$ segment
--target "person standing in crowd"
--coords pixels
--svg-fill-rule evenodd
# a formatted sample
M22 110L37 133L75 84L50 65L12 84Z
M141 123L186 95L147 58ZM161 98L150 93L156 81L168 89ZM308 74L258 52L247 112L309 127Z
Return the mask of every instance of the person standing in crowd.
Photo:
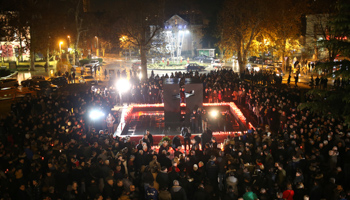
M148 129L147 131L146 129L146 135L147 135L151 146L153 146L153 136Z
M299 74L297 72L295 76L294 75L295 83L295 87L299 86L298 85L297 86L299 78Z
M174 180L173 183L173 187L171 189L171 199L174 200L187 200L187 196L185 191L180 185L178 180Z
M196 133L197 129L198 122L198 118L196 110L193 110L193 111L190 116L191 127L191 131L192 133Z
M181 132L181 134L184 138L184 146L186 151L188 149L187 146L188 144L188 147L190 146L191 142L191 134L187 127L182 127Z
M111 113L109 113L106 119L106 121L109 134L110 132L113 136L114 130L114 125L115 119Z

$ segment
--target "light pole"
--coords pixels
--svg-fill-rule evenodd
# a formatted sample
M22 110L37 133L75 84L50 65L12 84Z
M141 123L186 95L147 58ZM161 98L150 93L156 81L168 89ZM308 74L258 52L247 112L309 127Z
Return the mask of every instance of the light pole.
M69 49L70 47L70 36L69 35L67 36L68 40L68 45L67 45Z
M96 35L95 37L97 41L96 50L96 55L98 58L99 54L99 50L98 41L98 37Z
M64 42L60 41L59 44L60 57L60 61L62 58L62 54L61 47L63 43Z

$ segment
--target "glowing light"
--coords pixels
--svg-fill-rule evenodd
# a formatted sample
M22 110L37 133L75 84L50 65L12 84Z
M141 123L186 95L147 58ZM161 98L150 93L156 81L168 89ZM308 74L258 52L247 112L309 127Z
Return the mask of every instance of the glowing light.
M139 76L140 81L142 78L142 73L140 71Z
M122 93L127 92L130 88L131 86L128 80L126 79L121 79L116 83L116 87L120 93Z
M92 110L89 115L90 119L95 120L96 120L106 115L101 111L99 110Z
M210 112L211 117L215 118L216 117L218 116L218 111L216 110Z

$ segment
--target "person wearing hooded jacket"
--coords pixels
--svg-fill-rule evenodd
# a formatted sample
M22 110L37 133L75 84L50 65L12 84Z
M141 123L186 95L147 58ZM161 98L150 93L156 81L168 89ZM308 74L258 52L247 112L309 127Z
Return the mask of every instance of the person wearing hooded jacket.
M171 189L171 199L174 200L187 200L187 198L185 190L179 185L179 181L175 180L173 182L173 187Z

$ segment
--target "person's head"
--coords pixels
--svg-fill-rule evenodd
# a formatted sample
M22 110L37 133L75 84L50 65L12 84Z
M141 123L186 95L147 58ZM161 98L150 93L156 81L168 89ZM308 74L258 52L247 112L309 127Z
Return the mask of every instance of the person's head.
M200 168L204 166L204 164L201 160L198 164L199 169Z
M21 184L19 188L21 191L25 191L26 188L24 184Z
M215 155L211 155L211 159L210 157L211 161L216 161L216 156Z
M174 186L179 186L179 181L178 180L174 180L173 183Z
M283 193L281 192L277 192L276 196L278 197L276 198L282 198L283 197Z
M198 170L198 165L196 164L193 165L193 170L196 171Z
M166 173L168 171L166 167L164 165L161 169L161 171Z
M130 192L134 192L136 190L135 185L130 185L129 190L130 188Z
M250 192L251 191L251 187L249 186L246 187L246 192Z
M107 178L107 183L111 186L113 186L114 182L113 178L109 177L111 178Z
M122 187L123 185L123 181L119 179L118 181L117 179L117 185L118 187Z

